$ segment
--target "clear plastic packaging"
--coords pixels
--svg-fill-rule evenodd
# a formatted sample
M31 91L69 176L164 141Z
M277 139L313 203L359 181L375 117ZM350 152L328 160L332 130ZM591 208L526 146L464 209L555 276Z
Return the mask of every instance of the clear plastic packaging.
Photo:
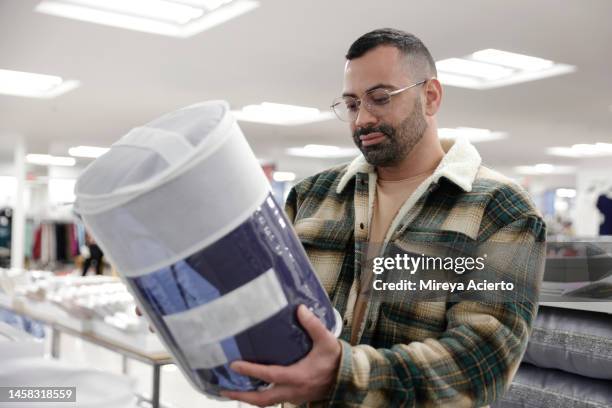
M225 102L214 101L191 106L166 115L128 134L85 170L77 182L75 207L93 236L116 267L144 312L183 372L198 390L218 397L220 389L253 390L267 384L232 372L228 365L234 360L245 360L265 364L288 365L301 359L311 349L311 340L296 320L296 308L303 303L319 317L329 330L339 334L341 323L313 270L302 246L281 208L271 195L268 182Z

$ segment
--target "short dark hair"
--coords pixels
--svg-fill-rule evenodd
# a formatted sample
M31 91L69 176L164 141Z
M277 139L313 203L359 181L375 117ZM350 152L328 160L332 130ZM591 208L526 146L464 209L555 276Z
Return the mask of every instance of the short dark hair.
M379 46L386 45L392 46L396 48L409 58L411 67L415 72L415 74L421 74L430 77L437 76L437 72L435 62L427 48L419 38L412 34L397 29L389 28L382 28L367 33L358 38L350 47L346 55L346 60L351 60L362 56L369 51Z

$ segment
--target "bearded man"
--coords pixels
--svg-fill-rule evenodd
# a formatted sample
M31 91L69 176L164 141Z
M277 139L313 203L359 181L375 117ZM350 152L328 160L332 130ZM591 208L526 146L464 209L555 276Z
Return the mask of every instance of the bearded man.
M320 279L345 324L338 340L302 305L298 310L298 319L314 341L311 353L287 368L235 361L233 370L274 384L268 389L256 392L226 392L227 397L262 406L283 402L298 404L316 402L333 407L483 407L498 399L509 386L523 355L537 307L537 296L544 256L545 224L526 193L512 181L481 165L479 153L467 140L460 138L444 147L438 136L436 118L442 99L442 87L438 79L434 60L425 46L416 36L394 29L378 29L359 37L348 50L342 95L331 105L338 118L348 123L354 141L363 154L350 163L321 172L298 183L289 194L285 208ZM376 256L390 256L390 248L414 245L493 243L529 249L526 261L504 255L488 261L518 279L528 289L520 302L491 302L470 300L439 302L418 301L408 292L397 303L371 296L372 270L364 260Z

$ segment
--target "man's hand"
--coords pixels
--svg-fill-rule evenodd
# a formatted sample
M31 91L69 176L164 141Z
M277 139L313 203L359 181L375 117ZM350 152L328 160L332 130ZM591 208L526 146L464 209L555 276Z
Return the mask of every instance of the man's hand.
M313 341L313 349L302 359L291 366L262 365L241 361L237 361L231 364L230 368L238 373L263 380L273 384L271 388L263 391L246 392L222 391L221 395L236 400L263 407L283 402L290 402L294 404L300 404L305 402L321 400L329 397L334 386L341 355L341 345L335 337L312 312L308 310L306 306L300 305L297 312L299 321Z

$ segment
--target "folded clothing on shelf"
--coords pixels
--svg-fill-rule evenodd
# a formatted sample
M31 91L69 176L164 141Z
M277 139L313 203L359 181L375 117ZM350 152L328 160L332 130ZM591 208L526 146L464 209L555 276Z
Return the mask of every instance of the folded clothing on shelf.
M544 368L553 368L580 375L595 378L612 380L612 316L608 314L541 306L537 316L523 361Z
M519 368L509 389L499 400L492 404L490 408L608 408L612 406L612 381L596 380L553 369L540 368L523 362Z

